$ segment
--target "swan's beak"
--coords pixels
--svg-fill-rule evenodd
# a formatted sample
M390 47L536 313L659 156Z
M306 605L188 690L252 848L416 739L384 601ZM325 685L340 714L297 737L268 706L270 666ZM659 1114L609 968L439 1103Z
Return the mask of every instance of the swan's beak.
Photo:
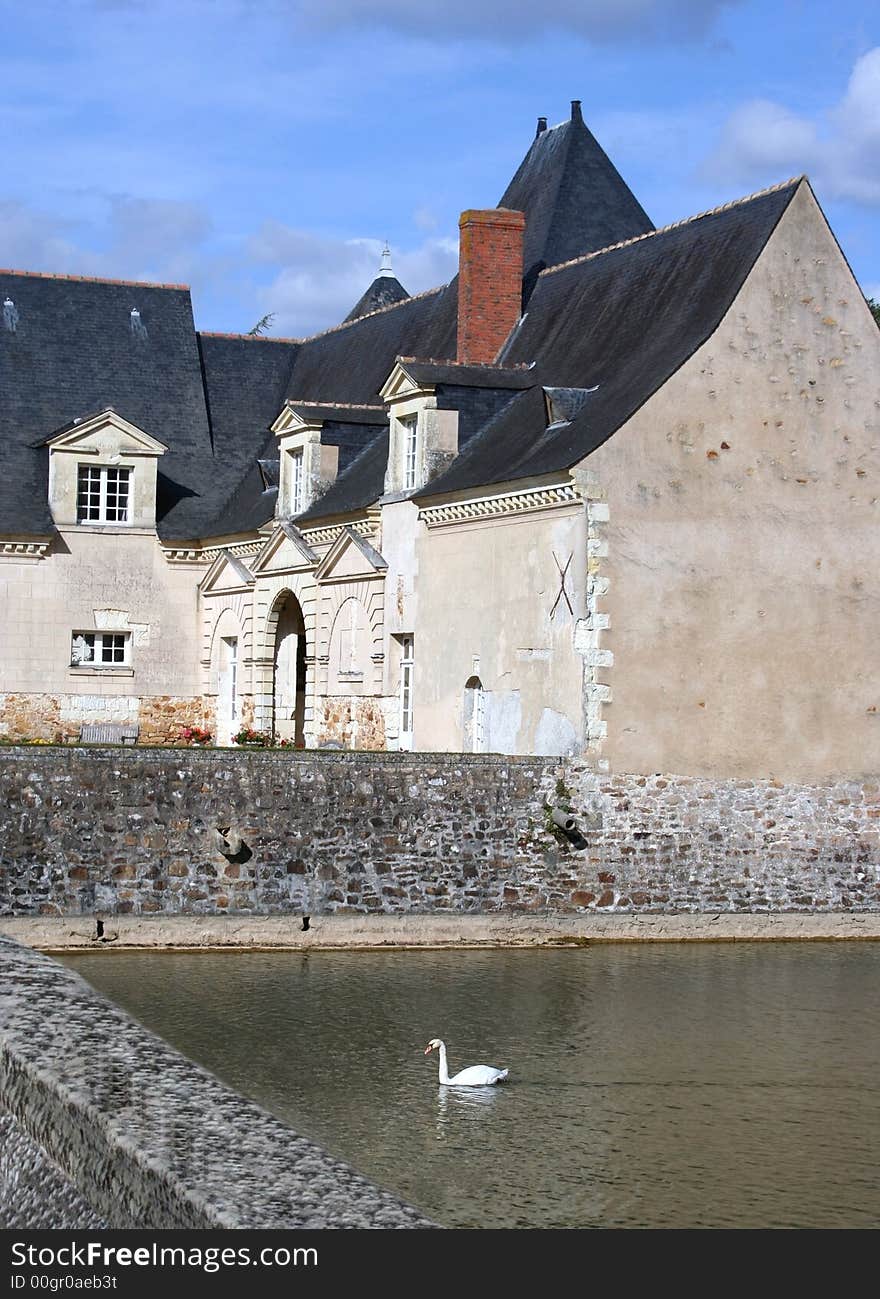
M426 1056L431 1053L434 1048L430 1044L425 1048L424 1055L427 1055Z

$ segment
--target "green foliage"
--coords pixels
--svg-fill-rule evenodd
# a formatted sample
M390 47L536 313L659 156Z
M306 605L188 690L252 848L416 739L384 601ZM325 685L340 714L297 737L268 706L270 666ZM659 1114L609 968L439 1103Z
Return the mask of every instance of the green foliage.
M866 298L867 303L878 326L880 329L880 304L871 297Z

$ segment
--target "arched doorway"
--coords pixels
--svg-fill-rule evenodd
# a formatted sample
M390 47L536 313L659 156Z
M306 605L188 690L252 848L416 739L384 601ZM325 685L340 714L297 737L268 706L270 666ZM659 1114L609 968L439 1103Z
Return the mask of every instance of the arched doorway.
M485 751L485 694L480 677L472 676L465 684L463 723L463 751L467 752L480 753Z
M301 746L304 742L305 702L306 696L306 641L303 614L299 602L292 593L286 592L276 608L277 616L273 665L273 710L272 729L276 740L289 740Z

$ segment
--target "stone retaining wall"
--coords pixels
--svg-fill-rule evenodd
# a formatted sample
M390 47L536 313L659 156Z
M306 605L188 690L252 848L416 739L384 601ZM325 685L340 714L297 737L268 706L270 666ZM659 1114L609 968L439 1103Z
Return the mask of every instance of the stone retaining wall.
M762 782L596 774L585 762L493 756L213 750L0 748L0 915L340 913L455 911L670 912L880 910L880 783L858 782L808 787ZM573 841L550 825L548 807L570 807L581 836Z
M0 1227L92 1227L169 1229L422 1228L436 1225L230 1089L113 1006L76 974L47 957L0 937Z

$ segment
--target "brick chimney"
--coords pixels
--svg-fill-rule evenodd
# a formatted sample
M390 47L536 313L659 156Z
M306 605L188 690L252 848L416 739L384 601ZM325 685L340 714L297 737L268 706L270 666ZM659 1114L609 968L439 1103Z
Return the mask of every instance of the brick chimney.
M457 360L462 363L492 364L521 313L525 216L523 212L502 208L485 210L469 210L462 213L460 220L460 255L458 297L458 333Z

